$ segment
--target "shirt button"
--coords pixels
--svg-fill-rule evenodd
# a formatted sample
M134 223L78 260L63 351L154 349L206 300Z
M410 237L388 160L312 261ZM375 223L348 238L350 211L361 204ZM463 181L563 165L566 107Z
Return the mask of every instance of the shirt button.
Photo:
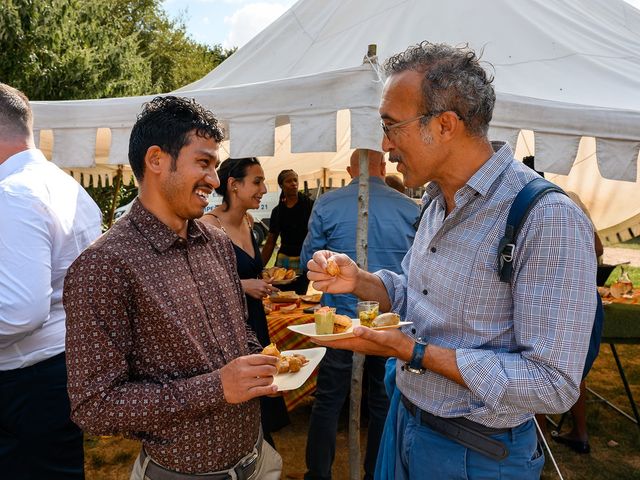
M432 253L436 253L436 247L432 247L431 250Z
M429 294L428 293L428 290L427 289L423 289L422 293L425 295Z

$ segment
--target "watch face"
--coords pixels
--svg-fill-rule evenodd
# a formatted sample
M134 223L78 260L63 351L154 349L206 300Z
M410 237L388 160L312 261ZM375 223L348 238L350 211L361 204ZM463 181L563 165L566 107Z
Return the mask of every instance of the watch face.
M407 363L406 362L402 369L410 373L417 374L422 374L426 371L425 370L424 368L415 368L410 365Z

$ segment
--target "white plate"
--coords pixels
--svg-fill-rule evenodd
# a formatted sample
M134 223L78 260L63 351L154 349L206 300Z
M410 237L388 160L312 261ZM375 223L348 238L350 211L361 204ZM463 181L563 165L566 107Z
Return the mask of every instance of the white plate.
M305 324L288 326L287 328L294 332L307 336L311 338L316 338L323 341L331 341L350 338L354 337L353 330L354 327L360 325L360 319L352 319L352 327L342 333L318 335L315 332L315 323L311 323ZM375 330L381 330L399 328L403 326L412 324L414 322L399 322L398 324L389 326L378 327L372 328Z
M302 367L300 371L293 373L283 373L277 374L274 378L273 384L278 385L278 391L283 391L294 390L302 386L312 373L326 353L326 347L316 347L307 349L284 351L280 354L286 356L296 354L302 354L308 359L308 363Z

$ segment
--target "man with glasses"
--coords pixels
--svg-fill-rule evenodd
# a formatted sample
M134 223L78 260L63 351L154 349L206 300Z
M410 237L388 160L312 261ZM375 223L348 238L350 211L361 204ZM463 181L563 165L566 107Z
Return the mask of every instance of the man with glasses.
M395 456L384 465L387 478L539 478L545 460L536 438L533 412L564 412L578 399L580 380L596 306L593 289L596 274L592 228L583 213L566 196L554 192L546 195L533 207L518 237L511 283L500 282L497 265L498 244L504 232L507 214L515 196L536 174L514 158L509 145L489 142L487 135L495 100L492 82L472 50L424 42L390 58L385 64L387 77L380 106L384 135L382 147L404 176L406 187L427 185L421 221L413 245L403 261L401 275L384 269L373 274L361 270L345 255L323 250L315 253L307 268L316 289L332 293L353 293L361 299L380 301L380 311L395 311L413 324L400 330L377 331L357 326L354 338L331 342L331 346L376 355L396 357L395 382L400 393L397 407ZM332 257L341 269L337 277L326 274L327 258Z

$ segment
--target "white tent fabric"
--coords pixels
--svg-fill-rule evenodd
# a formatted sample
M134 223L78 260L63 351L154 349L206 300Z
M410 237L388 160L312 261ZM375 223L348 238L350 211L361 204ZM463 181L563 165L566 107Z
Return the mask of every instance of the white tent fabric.
M533 154L547 172L569 177L551 176L552 180L576 190L586 203L598 228L611 228L636 216L640 235L640 191L637 187L640 127L640 12L620 0L452 0L443 3L430 0L302 0L207 76L177 91L182 95L191 96L211 108L228 127L230 154L263 156L268 178L274 178L282 167L294 167L304 179L323 179L344 171L350 148L379 148L381 138L377 110L382 82L376 69L362 59L369 44L377 44L381 60L422 40L455 44L468 43L494 67L497 101L491 132L493 139L518 139L519 154ZM53 156L67 166L85 166L97 128L118 129L111 139L111 151L125 152L126 134L146 97L72 102L33 102L37 129L53 129ZM127 163L121 155L107 155L104 164ZM75 138L79 142L69 148L68 138ZM581 148L591 138L592 149ZM520 130L533 132L527 140Z

